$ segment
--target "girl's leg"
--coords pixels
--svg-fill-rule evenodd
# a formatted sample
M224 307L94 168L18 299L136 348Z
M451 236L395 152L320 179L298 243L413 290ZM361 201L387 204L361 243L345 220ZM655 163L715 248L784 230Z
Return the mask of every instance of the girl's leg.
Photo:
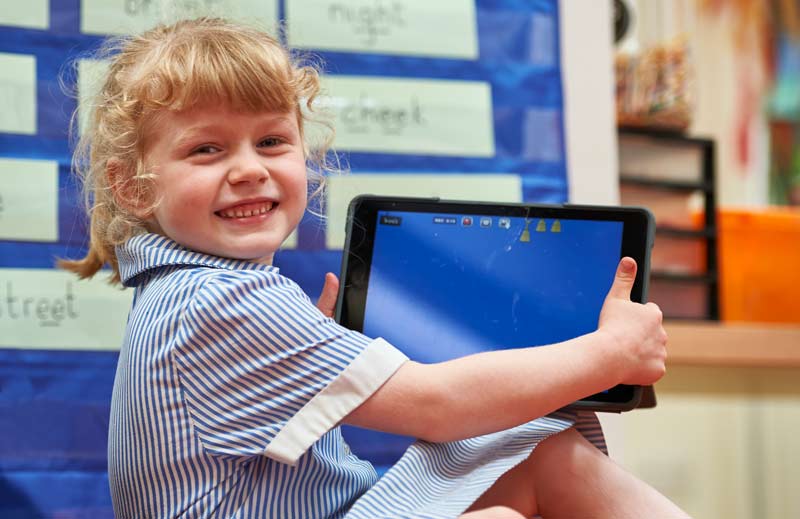
M647 484L630 474L598 450L574 429L570 429L544 440L526 460L503 476L473 504L469 511L475 511L494 506L509 506L527 518L537 514L545 518L613 518L617 519L650 517L667 518L684 518L689 517L669 500Z

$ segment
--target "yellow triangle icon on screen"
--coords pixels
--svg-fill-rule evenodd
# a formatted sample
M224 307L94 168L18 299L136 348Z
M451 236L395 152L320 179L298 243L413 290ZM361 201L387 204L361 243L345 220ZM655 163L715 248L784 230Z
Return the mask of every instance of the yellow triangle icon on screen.
M520 242L529 242L531 241L531 237L529 229L530 222L531 221L526 219L525 226L525 227L520 237Z
M547 228L546 223L544 219L540 219L537 224L536 229L537 232L546 232Z
M551 228L551 232L556 233L560 233L561 231L561 225L559 220L555 220L552 225Z

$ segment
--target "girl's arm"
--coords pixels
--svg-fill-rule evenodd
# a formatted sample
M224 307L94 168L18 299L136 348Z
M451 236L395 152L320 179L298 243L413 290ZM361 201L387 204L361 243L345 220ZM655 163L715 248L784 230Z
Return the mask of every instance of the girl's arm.
M485 352L450 361L427 365L408 361L373 395L344 419L344 423L440 442L467 438L512 427L549 413L580 399L620 384L651 384L665 374L666 334L661 325L661 312L655 304L642 305L629 301L637 266L633 259L623 258L602 310L597 331L559 344L521 349Z

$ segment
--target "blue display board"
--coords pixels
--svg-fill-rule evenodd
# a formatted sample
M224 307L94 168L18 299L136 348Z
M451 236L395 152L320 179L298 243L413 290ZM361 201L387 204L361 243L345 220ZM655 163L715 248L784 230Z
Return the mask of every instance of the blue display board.
M523 201L557 203L566 201L568 191L563 140L561 70L559 65L558 0L477 0L476 5L478 59L456 59L315 50L330 74L479 81L490 84L495 154L490 157L439 156L420 154L350 153L346 158L353 173L512 173L520 175ZM26 343L0 349L0 518L59 517L112 517L106 470L106 450L109 404L117 357L114 351L98 352L26 348ZM0 53L35 57L35 133L0 133L0 159L29 159L55 161L58 165L57 241L0 240L0 269L53 269L57 257L79 257L85 252L87 235L80 194L70 172L69 122L77 102L63 91L59 78L71 79L68 68L74 59L95 49L103 37L81 33L81 4L79 0L50 0L48 29L0 26ZM325 224L315 217L307 217L301 224L296 249L279 252L275 261L284 274L294 279L314 298L319 293L325 271L339 272L342 251L325 249ZM389 462L397 456L397 445L387 444L381 449L362 453L378 464ZM10 319L11 295L3 291L0 319ZM286 15L285 2L278 2L278 16Z

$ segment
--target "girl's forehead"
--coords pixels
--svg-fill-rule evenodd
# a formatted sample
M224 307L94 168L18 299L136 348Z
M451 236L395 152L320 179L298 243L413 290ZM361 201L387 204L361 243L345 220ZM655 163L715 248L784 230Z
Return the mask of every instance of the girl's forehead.
M161 133L173 131L177 128L208 126L237 127L243 124L276 124L287 125L294 128L299 128L299 123L296 112L279 110L238 110L226 104L211 104L205 105L199 104L188 109L176 110L162 109L152 115L149 124L151 133Z

